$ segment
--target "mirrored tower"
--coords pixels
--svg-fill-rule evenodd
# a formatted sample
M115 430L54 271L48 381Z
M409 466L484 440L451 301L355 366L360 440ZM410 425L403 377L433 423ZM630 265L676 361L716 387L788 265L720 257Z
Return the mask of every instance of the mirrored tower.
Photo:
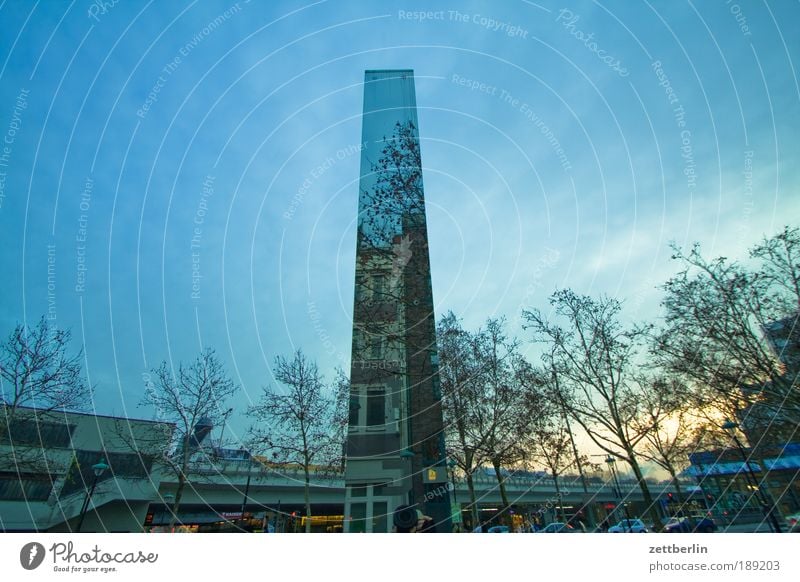
M351 379L346 473L345 532L391 532L393 511L400 505L411 504L433 518L433 531L450 532L450 503L445 452L423 183L413 70L371 70L365 71L362 149L356 262Z

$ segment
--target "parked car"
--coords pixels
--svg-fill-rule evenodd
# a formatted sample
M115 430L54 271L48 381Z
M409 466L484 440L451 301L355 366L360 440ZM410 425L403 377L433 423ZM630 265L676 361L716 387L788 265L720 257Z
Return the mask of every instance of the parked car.
M664 522L663 533L689 533L693 532L700 533L713 533L717 528L715 523L711 517L702 515L695 515L687 517L673 517Z
M690 531L701 533L711 533L717 530L716 522L709 516L705 515L692 515L688 520L691 527Z
M691 531L691 526L686 518L673 517L662 520L662 533L687 533Z
M649 531L641 519L623 519L617 524L608 529L609 533L646 533Z
M580 531L570 524L565 523L561 522L555 522L550 524L549 524L540 530L538 533L575 533Z

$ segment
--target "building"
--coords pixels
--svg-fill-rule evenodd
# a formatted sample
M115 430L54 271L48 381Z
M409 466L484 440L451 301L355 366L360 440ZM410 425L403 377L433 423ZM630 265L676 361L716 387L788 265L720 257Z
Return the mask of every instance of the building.
M297 466L278 466L241 449L220 448L211 437L211 425L201 421L187 440L193 450L188 479L174 520L171 507L178 487L177 475L153 458L138 453L134 443L138 437L151 446L153 433L164 436L164 451L181 451L181 443L174 443L172 425L155 422L81 413L53 413L19 408L11 422L4 423L0 445L0 532L75 532L89 491L93 491L81 532L229 532L252 531L303 532L306 519L310 519L315 532L341 532L347 524L344 508L346 493L344 476L325 467L312 468L311 491L312 517L305 516L303 468ZM559 519L553 501L557 496L552 479L544 473L510 472L504 475L507 495L513 500L514 521L546 523ZM634 512L643 510L641 493L635 481L621 480L621 493L601 478L589 481L589 494L597 512L612 511L622 498ZM481 523L490 525L503 503L492 468L474 474ZM575 516L586 500L579 476L566 474L560 478L560 506L568 517ZM448 491L470 529L477 525L470 522L472 513L466 481L452 477ZM92 467L101 462L108 467L96 479ZM13 454L8 434L13 435Z
M369 70L365 72L361 164L354 303L351 384L346 471L345 532L391 532L393 510L403 504L411 504L433 518L436 531L451 531L450 498L448 491L435 329L414 79L412 70Z
M757 448L765 446L778 446L784 443L798 440L798 418L800 418L800 393L797 386L798 370L800 370L800 329L797 312L788 317L765 324L762 328L763 335L772 357L779 365L777 373L762 383L743 387L743 392L753 404L744 409L739 415L739 423L749 443Z
M300 465L275 465L242 449L221 449L214 447L213 453L199 456L194 460L174 521L171 505L178 487L175 475L165 475L159 485L159 500L151 504L144 523L146 531L215 532L304 532L306 522L304 491L304 471ZM312 532L328 533L341 532L343 519L344 484L341 474L330 473L329 467L312 467L310 490Z
M760 521L764 519L763 506L764 494L769 505L774 505L782 515L787 515L800 512L800 442L780 445L767 445L754 449L746 448L743 453L748 460L747 466L742 457L742 452L735 449L721 449L690 454L691 465L684 474L696 478L707 498L714 515L724 522L743 521Z
M138 439L148 440L161 439L168 444L174 427L165 423L71 412L44 411L33 408L2 406L0 424L0 531L10 532L17 531L59 532L76 530L81 514L85 513L82 531L140 532L151 503L158 498L158 488L161 475L154 457L138 453L134 444ZM94 465L107 467L96 477ZM84 508L89 490L92 491L90 503Z

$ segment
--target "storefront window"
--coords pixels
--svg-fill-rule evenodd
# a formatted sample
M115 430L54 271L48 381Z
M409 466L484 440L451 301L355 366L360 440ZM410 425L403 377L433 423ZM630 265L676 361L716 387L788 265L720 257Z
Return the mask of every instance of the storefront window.
M366 533L366 503L355 503L351 504L350 519L350 524L349 531L352 533Z

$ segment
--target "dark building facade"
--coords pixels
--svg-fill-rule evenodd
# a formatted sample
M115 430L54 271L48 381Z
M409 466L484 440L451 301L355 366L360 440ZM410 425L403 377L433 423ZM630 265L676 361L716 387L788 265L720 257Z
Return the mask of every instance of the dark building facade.
M386 532L392 529L392 512L400 505L410 503L433 518L435 531L450 531L450 504L447 477L425 207L413 71L407 70L365 71L361 165L352 348L351 387L346 471L345 532Z

